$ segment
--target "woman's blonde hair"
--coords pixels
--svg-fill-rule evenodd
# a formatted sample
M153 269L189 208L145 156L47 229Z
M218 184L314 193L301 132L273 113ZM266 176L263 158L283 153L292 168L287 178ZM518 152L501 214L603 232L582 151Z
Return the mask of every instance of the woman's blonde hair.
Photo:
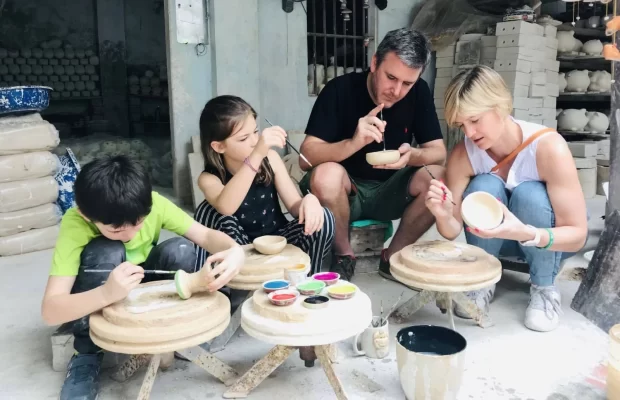
M445 116L448 125L454 126L456 119L460 116L466 118L483 113L490 110L495 110L504 116L508 116L512 111L513 104L511 94L500 74L494 70L486 66L479 65L470 69L462 71L452 79L446 92L444 100Z

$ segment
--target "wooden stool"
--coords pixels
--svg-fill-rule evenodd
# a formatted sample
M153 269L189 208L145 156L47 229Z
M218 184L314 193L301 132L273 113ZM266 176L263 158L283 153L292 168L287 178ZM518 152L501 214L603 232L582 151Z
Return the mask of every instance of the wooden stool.
M230 303L227 297L219 292L210 293L206 292L197 293L187 300L180 299L174 288L174 280L146 283L133 290L125 300L111 305L90 316L90 336L95 344L106 350L118 353L134 355L120 367L113 378L118 381L124 381L148 362L149 366L137 399L148 399L159 367L164 368L172 364L174 350L189 359L226 384L229 384L239 376L233 369L204 350L199 345L222 333L230 322Z
M249 291L247 298L251 298L254 291L262 288L262 284L266 281L274 279L285 279L284 269L300 264L305 264L308 273L311 267L310 257L299 248L291 244L287 244L283 251L274 255L264 255L256 251L252 244L242 246L246 256L245 263L239 274L228 283L227 287L238 290L245 290ZM213 340L210 344L209 350L213 353L223 350L229 341L238 329L241 323L241 306L239 306L232 315L230 324L224 332Z
M316 357L320 361L338 400L344 400L348 398L332 366L335 359L333 344L362 332L368 327L372 319L371 302L367 295L359 290L353 297L347 300L339 300L331 299L327 307L323 309L307 309L301 304L307 296L300 296L294 305L283 307L274 306L270 303L264 290L255 291L251 299L246 300L242 307L241 327L251 336L262 341L276 345L267 355L260 360L224 393L224 398L244 398L291 355L296 349L300 349L300 355L306 366L312 366Z
M502 271L499 260L478 247L462 243L436 240L419 243L407 246L390 257L390 271L395 279L411 287L423 290L404 304L398 307L394 314L393 319L395 323L401 323L429 302L436 300L441 304L441 309L447 309L449 314L451 326L454 330L454 323L452 313L452 301L459 305L482 327L488 327L493 325L489 316L481 310L463 293L484 288L492 285L499 281Z

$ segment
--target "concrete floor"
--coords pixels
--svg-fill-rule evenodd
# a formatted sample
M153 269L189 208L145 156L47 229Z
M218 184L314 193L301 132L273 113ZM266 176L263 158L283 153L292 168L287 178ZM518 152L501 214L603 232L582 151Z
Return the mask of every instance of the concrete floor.
M588 400L605 398L605 364L608 342L607 334L570 309L570 302L580 283L573 278L575 268L587 268L587 263L581 253L568 261L557 284L562 293L564 313L560 327L555 332L539 333L530 331L523 326L522 321L529 298L528 275L506 270L499 285L490 311L496 325L486 329L479 328L469 321L456 318L456 328L468 341L465 372L459 399L515 400L519 399ZM10 271L0 283L0 290L7 300L0 305L0 399L48 399L57 398L65 374L52 371L50 337L55 328L45 326L40 317L40 304L47 277L52 250L12 257L0 258L0 270ZM393 340L390 355L382 360L353 357L350 340L339 343L340 359L335 368L351 399L405 399L399 381ZM279 397L302 399L329 399L335 397L318 362L314 368L305 368L296 352L249 396L254 399L273 399ZM151 399L201 399L220 398L226 388L192 364L177 359L173 368L157 376ZM216 355L243 374L272 347L250 337L240 330L226 349ZM387 309L398 297L404 287L373 274L360 274L353 279L373 299L373 309L378 314L381 300ZM144 371L138 373L126 383L120 384L108 379L110 370L103 371L100 400L137 398ZM589 201L592 235L584 251L594 248L603 225L604 198L600 197ZM447 318L432 304L413 315L410 324L435 324L447 326ZM403 326L390 326L392 337ZM433 229L424 238L434 238L437 234ZM407 289L403 301L413 293Z

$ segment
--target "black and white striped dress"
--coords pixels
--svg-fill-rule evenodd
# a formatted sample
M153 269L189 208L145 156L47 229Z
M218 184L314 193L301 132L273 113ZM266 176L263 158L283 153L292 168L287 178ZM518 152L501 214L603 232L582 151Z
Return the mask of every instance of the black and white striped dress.
M335 230L335 218L329 209L324 208L324 224L322 229L311 235L304 235L304 225L299 223L297 219L288 222L281 210L275 183L266 185L255 180L237 211L231 216L225 216L221 214L205 200L196 209L194 219L207 227L224 232L241 245L250 244L257 237L265 235L278 235L286 237L287 242L298 247L309 255L311 262L311 269L310 274L320 272L323 258L330 252ZM196 245L197 251L196 271L200 269L209 255L207 251ZM227 170L226 177L227 182L233 177ZM214 171L205 171L211 173L218 174Z

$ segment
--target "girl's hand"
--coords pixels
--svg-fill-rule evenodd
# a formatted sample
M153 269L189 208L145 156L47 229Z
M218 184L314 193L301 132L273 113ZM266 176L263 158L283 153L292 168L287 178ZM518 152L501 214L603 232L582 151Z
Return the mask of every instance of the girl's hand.
M498 199L503 210L504 216L503 222L496 228L487 230L467 227L466 230L475 235L482 238L494 238L521 241L533 240L536 232L532 229L524 224Z
M284 148L286 144L286 139L287 135L284 129L278 126L274 126L266 128L262 131L258 142L255 149L263 158L267 156L269 149L273 147Z
M302 200L299 209L299 224L305 223L304 234L310 235L322 229L324 222L324 211L318 199L312 194L307 194Z
M213 292L218 290L224 286L240 272L245 260L245 254L241 246L235 245L229 249L212 255L205 260L205 265L219 263L207 274L207 278L210 282L208 285L209 290Z
M426 206L435 217L437 219L445 220L446 219L453 216L452 194L445 184L432 178L430 183L425 202Z

